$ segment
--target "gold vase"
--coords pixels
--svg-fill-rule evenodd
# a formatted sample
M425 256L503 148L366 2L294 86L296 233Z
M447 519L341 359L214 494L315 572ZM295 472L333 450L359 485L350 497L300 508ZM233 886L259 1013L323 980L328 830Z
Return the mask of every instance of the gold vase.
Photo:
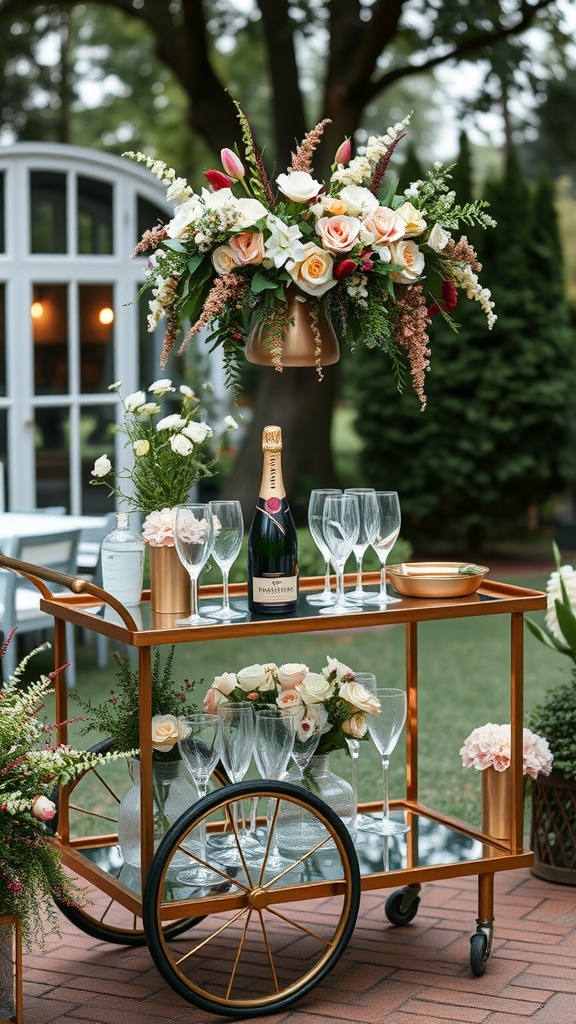
M481 815L482 831L493 838L503 841L509 841L511 834L511 815L512 803L511 772L509 768L501 772L496 771L492 766L481 772L482 779L481 796Z
M174 546L155 546L149 545L150 559L150 606L152 612L158 614L188 616L191 610L191 585L190 578L180 559Z
M338 341L333 327L324 310L323 306L319 305L318 312L317 333L313 328L311 320L311 300L293 286L289 286L286 291L287 301L287 323L282 343L281 362L282 367L326 366L336 363L339 359L339 350ZM254 364L270 366L274 365L270 348L265 345L266 325L259 320L251 330L247 340L246 359ZM315 351L319 341L319 352Z

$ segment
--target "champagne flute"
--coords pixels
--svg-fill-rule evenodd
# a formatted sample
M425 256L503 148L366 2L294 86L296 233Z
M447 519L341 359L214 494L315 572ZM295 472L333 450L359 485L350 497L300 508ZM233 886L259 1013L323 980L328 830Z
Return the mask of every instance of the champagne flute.
M337 582L335 601L330 606L320 607L320 614L336 614L354 612L360 612L360 608L348 603L345 598L343 578L345 562L351 553L359 532L359 509L356 495L349 494L327 495L323 508L322 527L323 536L336 572Z
M285 772L291 757L295 735L294 722L295 712L281 709L272 705L255 709L255 718L256 726L254 748L254 759L261 778L278 780ZM286 861L278 852L275 836L271 835L274 825L272 809L273 801L269 799L267 809L268 838L265 858L262 867L262 874L266 867L273 869L285 867Z
M206 795L209 779L221 756L222 748L222 720L216 715L205 713L199 713L185 716L187 734L178 741L181 756L194 780L200 799ZM185 869L177 875L179 881L204 886L214 885L221 877L207 866L206 834L204 820L198 827L197 843L198 847L198 864Z
M366 816L357 814L358 802L358 761L360 749L360 741L350 736L345 736L346 742L350 756L352 760L351 777L351 781L354 797L354 804L356 811L356 817L352 827L362 828L362 822ZM359 672L355 674L354 682L362 685L371 692L375 694L377 685L375 674L367 672ZM371 823L371 818L365 819Z
M300 773L301 780L304 781L304 773L319 744L321 732L318 721L314 714L307 711L302 717L296 712L293 717L293 723L294 737L291 757Z
M239 782L245 777L251 761L254 743L255 729L254 708L252 703L248 701L228 702L218 707L217 714L221 721L222 740L221 759L231 784ZM220 849L226 848L224 856L219 855L219 861L228 865L242 865L243 861L237 845L240 837L238 827L238 801L232 803L234 834L213 837L212 844Z
M362 564L364 555L376 530L376 523L378 511L375 499L375 488L346 488L344 492L357 495L359 505L360 527L358 538L353 550L357 565L357 579L355 589L347 595L347 600L363 602L370 597L371 593L362 588Z
M395 747L405 722L407 711L406 694L404 690L389 688L377 688L375 692L381 704L381 714L367 716L368 728L371 736L381 756L383 776L383 804L381 821L371 821L371 825L364 825L363 828L385 836L406 833L410 827L404 823L392 820L389 815L388 776L390 756Z
M217 620L198 614L198 577L210 554L213 541L213 524L209 504L183 504L176 507L174 530L175 544L179 558L189 573L191 584L191 613L188 617L176 620L176 625L199 626L212 623Z
M370 543L377 555L381 564L381 575L380 590L378 594L366 600L366 604L381 607L394 603L398 603L400 599L389 595L386 589L386 580L385 569L387 558L399 535L401 522L400 502L396 491L375 491L375 500L377 504L377 513L374 532L370 539Z
M315 489L311 491L308 508L308 522L311 535L325 562L325 580L323 592L313 594L307 597L307 602L313 605L323 606L334 603L335 597L331 590L330 579L330 553L324 539L322 529L322 518L324 505L327 495L338 495L342 493L341 489L331 488Z
M210 614L213 618L228 621L235 619L245 618L247 613L231 607L229 600L228 583L230 568L238 556L242 543L244 528L241 506L239 501L234 500L210 501L210 509L213 520L214 536L212 551L212 556L221 570L223 583L223 602L221 607L214 609L208 609Z

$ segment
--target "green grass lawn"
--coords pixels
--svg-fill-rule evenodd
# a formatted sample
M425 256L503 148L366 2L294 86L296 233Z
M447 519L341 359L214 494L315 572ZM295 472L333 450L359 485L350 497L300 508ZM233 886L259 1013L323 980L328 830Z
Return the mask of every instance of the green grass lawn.
M509 722L509 616L492 616L421 624L419 628L419 763L420 797L426 803L469 822L479 823L480 773L462 768L458 750L471 730L488 721ZM256 662L303 662L318 672L330 654L359 671L374 671L381 686L405 686L404 644L406 635L402 626L341 631L200 643L177 647L174 664L175 678L191 678L199 681L194 693L199 704L214 675ZM525 645L525 707L529 711L551 687L568 679L569 663L540 644L526 630ZM94 668L94 647L77 644L79 683L83 694L97 701L105 699L114 685L116 666L111 655L107 670ZM378 799L381 792L380 759L371 741L362 743L359 764L360 800ZM402 738L391 762L391 797L404 794L404 754ZM350 776L350 759L342 752L332 756L332 769L346 777ZM544 589L545 577L510 580L533 588ZM71 739L85 747L100 737L79 739L79 724L71 726ZM78 708L71 700L70 714L78 714Z

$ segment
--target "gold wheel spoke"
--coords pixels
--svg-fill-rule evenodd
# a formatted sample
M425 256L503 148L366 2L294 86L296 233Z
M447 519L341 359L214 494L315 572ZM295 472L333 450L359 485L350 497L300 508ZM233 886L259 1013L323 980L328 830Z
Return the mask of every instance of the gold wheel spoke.
M284 914L269 905L266 909L269 913L274 915L289 925L303 932L311 937L316 939L327 947L331 947L333 943L315 932L296 921L288 917Z
M325 839L300 857L298 860L294 861L261 887L268 889L287 874L303 863L312 856L327 843L330 841L331 837L328 835Z
M92 769L94 776L98 779L101 784L119 805L121 801L120 798L115 791L105 779L98 772L95 767L94 769Z
M241 937L239 941L238 947L231 973L229 982L225 998L230 999L231 992L240 958L246 939L247 932L252 915L252 908L249 909L244 925Z
M275 808L270 825L269 830L258 881L258 885L262 887L268 858L271 852L274 835L280 807L280 802L279 798L276 798L275 803Z
M249 892L250 888L223 871L216 865L202 859L191 851L178 844L177 850L181 853L185 854L189 859L221 876L225 880L240 889L245 893Z
M117 824L117 819L107 815L102 814L93 810L73 804L69 804L69 810L84 814L102 820L108 821L114 824Z
M263 916L262 911L258 912L260 920L263 937L266 948L267 955L276 993L279 994L280 990L277 976L274 964L272 951L269 943L267 931Z
M243 916L249 912L249 908L245 907L203 940L181 957L175 961L177 967L188 959L188 958L201 949L227 929Z

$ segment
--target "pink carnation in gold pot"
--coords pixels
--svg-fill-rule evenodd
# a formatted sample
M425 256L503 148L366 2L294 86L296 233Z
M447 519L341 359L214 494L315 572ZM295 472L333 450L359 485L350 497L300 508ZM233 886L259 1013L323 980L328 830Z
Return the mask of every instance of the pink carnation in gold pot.
M463 767L472 767L480 771L492 767L501 773L510 767L510 724L502 725L487 722L485 726L475 728L465 741L460 751ZM553 758L547 740L525 728L523 732L523 772L535 780L539 774L549 775L552 768Z

